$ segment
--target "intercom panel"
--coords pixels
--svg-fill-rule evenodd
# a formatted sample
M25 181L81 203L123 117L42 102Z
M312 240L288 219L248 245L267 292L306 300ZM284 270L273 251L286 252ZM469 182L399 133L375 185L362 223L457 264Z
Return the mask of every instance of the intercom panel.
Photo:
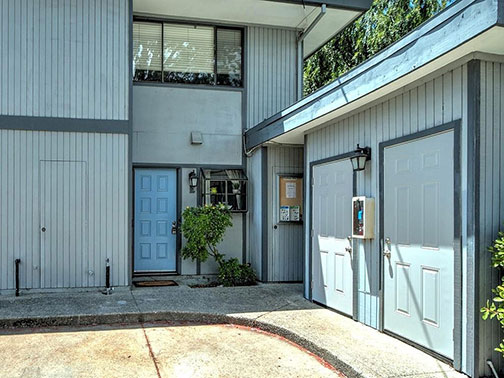
M375 202L373 198L369 198L362 196L357 197L353 197L352 202L352 237L362 239L370 239L374 238L374 230L375 208Z

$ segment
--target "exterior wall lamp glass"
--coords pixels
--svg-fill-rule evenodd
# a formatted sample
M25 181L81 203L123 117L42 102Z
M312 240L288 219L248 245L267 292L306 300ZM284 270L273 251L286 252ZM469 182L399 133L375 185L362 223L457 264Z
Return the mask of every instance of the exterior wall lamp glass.
M193 169L193 171L189 173L189 178L188 176L189 181L190 193L194 193L196 188L198 185L199 178L195 171Z
M352 166L353 167L353 171L361 171L365 169L366 163L369 160L371 160L371 148L369 147L360 147L358 143L357 146L356 150L354 150L354 154L350 157Z

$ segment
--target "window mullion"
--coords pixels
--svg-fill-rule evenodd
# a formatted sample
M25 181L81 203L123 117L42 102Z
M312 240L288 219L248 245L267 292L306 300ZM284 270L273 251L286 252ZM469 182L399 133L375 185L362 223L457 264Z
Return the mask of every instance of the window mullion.
M164 23L161 23L161 82L164 82Z
M218 28L216 27L214 27L214 85L217 86L217 44L218 46L217 39L217 32Z

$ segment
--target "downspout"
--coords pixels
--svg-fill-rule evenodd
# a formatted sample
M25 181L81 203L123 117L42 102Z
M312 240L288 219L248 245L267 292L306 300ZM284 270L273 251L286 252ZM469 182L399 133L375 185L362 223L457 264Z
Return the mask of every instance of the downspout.
M299 34L297 38L297 71L298 75L297 80L297 100L302 99L303 95L303 80L304 58L304 51L303 42L306 37L315 27L326 13L327 12L327 8L326 4L321 4L320 12L312 23L308 27L307 29Z

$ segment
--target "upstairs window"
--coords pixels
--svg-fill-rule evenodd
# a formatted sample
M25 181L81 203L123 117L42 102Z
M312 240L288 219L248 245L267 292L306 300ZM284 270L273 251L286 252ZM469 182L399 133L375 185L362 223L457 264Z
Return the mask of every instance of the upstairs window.
M232 28L153 22L135 21L133 25L133 80L139 82L154 82L200 84L240 87L242 86L242 30Z

